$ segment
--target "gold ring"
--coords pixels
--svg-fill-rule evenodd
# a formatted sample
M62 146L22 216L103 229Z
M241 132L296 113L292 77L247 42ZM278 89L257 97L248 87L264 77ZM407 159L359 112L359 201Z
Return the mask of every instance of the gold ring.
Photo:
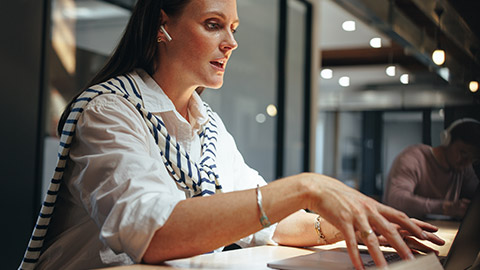
M371 234L374 232L372 231L374 230L370 229L367 231L361 231L361 238L366 238Z

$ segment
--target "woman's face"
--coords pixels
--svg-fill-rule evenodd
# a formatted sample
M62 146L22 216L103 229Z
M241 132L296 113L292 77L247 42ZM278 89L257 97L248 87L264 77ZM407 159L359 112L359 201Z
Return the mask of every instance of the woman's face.
M232 53L237 47L237 43L234 37L235 31L239 23L236 6L236 0L191 0L178 17L167 17L164 24L166 30L173 39L170 41L164 41L164 48L160 48L160 65L174 72L170 74L175 74L177 82L181 82L185 86L191 87L202 86L212 88L218 88L222 86L226 65ZM157 33L160 37L161 32Z

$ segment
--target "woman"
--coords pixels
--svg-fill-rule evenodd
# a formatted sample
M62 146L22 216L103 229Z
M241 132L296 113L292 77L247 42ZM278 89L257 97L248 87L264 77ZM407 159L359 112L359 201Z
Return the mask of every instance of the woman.
M226 65L237 44L234 35L239 23L235 0L185 0L179 1L139 0L122 39L110 61L63 115L60 128L63 150L52 186L64 179L37 267L42 268L88 268L131 263L157 263L170 259L192 256L216 250L235 242L241 246L257 245L272 242L285 245L308 246L329 243L345 239L353 263L358 270L362 268L357 245L357 239L366 243L377 265L384 266L386 262L379 249L379 242L387 241L406 259L413 257L403 238L408 235L442 244L441 240L431 233L436 227L409 218L402 213L380 204L335 180L322 175L307 173L281 179L267 185L257 173L246 165L219 117L204 105L197 93L205 87L221 88ZM48 217L54 201L47 201L41 216ZM24 268L37 262L27 252ZM40 253L40 248L31 244L29 250ZM299 209L309 209L322 217L304 212ZM49 226L39 220L40 230ZM42 235L33 238L43 241ZM63 176L63 167L68 162ZM55 195L56 189L48 193Z

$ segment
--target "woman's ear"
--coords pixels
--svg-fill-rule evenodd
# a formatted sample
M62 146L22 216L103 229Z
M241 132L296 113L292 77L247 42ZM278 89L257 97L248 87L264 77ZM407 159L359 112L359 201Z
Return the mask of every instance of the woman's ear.
M164 25L160 25L160 30L164 35L166 40L170 42L171 40L172 42L172 38L169 34L164 27Z
M169 20L169 18L167 14L162 10L161 11L161 15L160 26L158 30L157 31L157 40L161 40L164 41L168 40L169 41L172 39L165 28L165 26Z
M161 12L161 24L165 24L169 19L169 17L166 12L162 9Z

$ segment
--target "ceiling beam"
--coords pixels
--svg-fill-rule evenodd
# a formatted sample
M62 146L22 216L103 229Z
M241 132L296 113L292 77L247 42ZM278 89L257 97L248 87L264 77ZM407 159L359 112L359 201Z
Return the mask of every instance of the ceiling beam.
M320 50L322 56L321 67L351 66L364 65L394 64L398 64L411 71L422 70L426 70L425 66L412 56L405 54L405 50L400 46L393 43L391 47L373 48L358 48L340 49Z
M436 23L421 23L421 21L431 21L430 16L432 15L425 14L425 10L420 8L416 0L379 1L377 0L333 0L355 16L374 28L382 32L391 38L395 42L407 50L409 55L413 55L430 70L434 71L440 75L441 73L441 68L434 64L431 58L431 54L437 46L437 42L433 34L435 31ZM464 89L470 77L477 77L480 66L475 61L471 54L465 53L464 48L460 48L453 40L456 37L453 32L451 35L445 35L445 40L442 39L447 55L447 60L443 67L449 67L450 73L450 83L456 85L460 88ZM418 0L418 2L426 1L427 2L435 2L435 0ZM418 14L423 14L422 19L418 20ZM405 10L405 6L410 6L410 10ZM476 66L472 67L473 62Z
M479 37L474 33L460 14L445 0L409 0L413 3L434 23L439 26L439 30L468 55L472 59L480 65L480 54L479 56L480 42ZM436 11L442 11L440 18L436 12Z

